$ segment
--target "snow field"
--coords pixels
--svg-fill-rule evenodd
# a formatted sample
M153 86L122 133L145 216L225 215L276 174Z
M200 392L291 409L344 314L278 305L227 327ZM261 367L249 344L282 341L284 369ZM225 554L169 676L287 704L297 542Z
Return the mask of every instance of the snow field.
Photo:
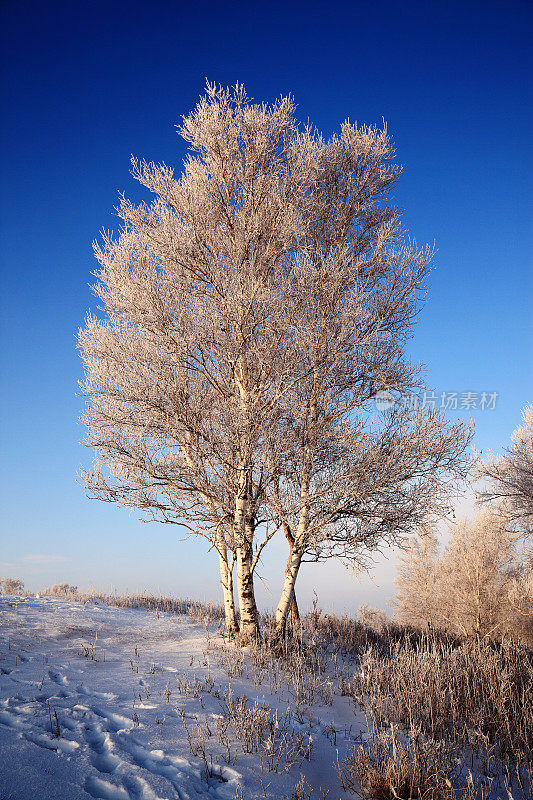
M342 800L349 797L341 789L334 763L345 754L346 734L359 724L349 699L335 696L332 706L299 708L296 716L288 710L294 700L287 688L255 685L248 677L229 676L207 645L205 628L184 616L175 616L46 598L0 597L0 798L7 800L74 800L91 797L100 800L194 800L203 797L224 800L293 799L298 782L312 800ZM228 721L232 713L239 724L251 726L252 739L236 735ZM216 629L211 625L209 637L216 642ZM246 658L238 650L235 660Z

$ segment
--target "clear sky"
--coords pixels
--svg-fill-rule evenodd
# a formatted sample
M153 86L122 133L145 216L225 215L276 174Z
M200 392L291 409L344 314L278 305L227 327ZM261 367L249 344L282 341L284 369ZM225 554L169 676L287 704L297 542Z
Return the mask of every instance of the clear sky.
M146 588L201 598L218 596L216 558L196 542L180 542L176 526L142 525L132 514L86 498L74 475L89 455L78 443L84 433L77 421L82 401L74 396L82 370L73 339L88 309L97 307L88 287L94 266L91 243L101 229L118 227L112 212L120 189L134 199L145 198L129 174L129 154L179 165L185 152L174 127L195 103L207 79L227 85L242 81L255 99L270 101L283 93L293 93L301 120L311 120L328 135L346 118L363 123L387 122L405 171L394 197L404 211L404 222L419 244L435 242L438 251L428 301L410 349L414 358L424 360L435 392L469 392L498 392L495 409L458 410L450 415L475 418L477 449L501 451L520 420L520 410L532 397L531 96L527 93L533 69L530 53L533 5L529 0L461 0L231 3L221 2L72 2L5 0L1 3L1 143L3 186L1 194L2 301L0 574L22 577L33 590L59 580L102 588ZM374 583L356 581L340 567L309 567L302 573L301 596L308 603L315 587L323 607L354 609L362 600L381 606L391 592L392 562L377 568ZM265 560L259 592L263 605L274 605L279 586L277 564L286 552L281 540Z

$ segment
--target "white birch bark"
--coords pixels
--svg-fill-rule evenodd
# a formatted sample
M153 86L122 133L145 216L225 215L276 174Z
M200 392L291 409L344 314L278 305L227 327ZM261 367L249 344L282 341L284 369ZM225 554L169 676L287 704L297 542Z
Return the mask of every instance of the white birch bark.
M237 588L239 600L240 622L240 634L244 642L257 638L259 634L259 618L255 598L253 578L253 540L254 532L249 516L248 499L248 479L244 466L241 471L239 492L236 499L235 510L236 549L237 569Z
M237 618L233 587L233 563L228 563L228 550L222 532L217 532L217 549L219 557L220 575L220 582L222 587L223 593L225 616L225 625L228 638L233 639L239 633L239 626Z
M237 553L237 579L239 600L240 618L240 631L243 642L247 642L256 639L259 635L259 624L258 613L255 598L253 582L253 574L252 565L253 561L251 548L246 544L238 548Z
M275 614L276 630L278 635L284 631L294 596L295 585L305 548L305 544L309 523L311 466L314 453L315 429L317 422L317 405L316 398L313 394L309 403L309 421L307 435L307 441L304 454L300 498L300 515L299 522L291 552L289 563L285 571L285 577L280 600ZM313 380L316 388L316 372Z
M293 549L288 567L285 572L285 578L281 595L276 612L276 629L279 634L284 630L293 602L296 581L301 563L302 556L297 550Z

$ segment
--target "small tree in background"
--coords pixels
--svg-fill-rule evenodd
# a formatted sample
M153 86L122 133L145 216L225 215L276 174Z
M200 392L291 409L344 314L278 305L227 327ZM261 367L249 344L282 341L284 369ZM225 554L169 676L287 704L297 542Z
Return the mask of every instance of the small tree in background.
M439 553L438 539L431 529L415 539L401 557L397 577L398 593L395 600L397 618L402 622L421 628L429 626L439 628L458 635L496 638L507 635L516 636L531 640L533 612L531 589L533 583L531 555L518 546L506 520L496 510L488 509L479 514L473 521L463 520L450 530L450 540L443 553Z
M0 581L0 591L7 595L22 595L24 588L24 583L21 579L7 578L2 578Z
M533 406L527 405L522 412L523 423L512 435L512 443L503 456L493 459L481 464L478 475L486 481L486 485L480 490L479 495L482 502L495 501L499 504L501 512L516 531L527 537L533 535Z
M447 628L462 635L491 636L505 633L508 606L507 587L513 573L516 557L513 547L513 541L506 528L504 520L492 510L487 510L478 515L474 522L462 521L452 528L450 540L441 562L438 586L439 616Z
M439 608L438 586L440 562L439 543L435 532L430 529L425 529L410 541L406 548L400 553L398 570L395 582L398 588L395 600L395 615L400 622L422 628L435 628L439 621L438 606Z

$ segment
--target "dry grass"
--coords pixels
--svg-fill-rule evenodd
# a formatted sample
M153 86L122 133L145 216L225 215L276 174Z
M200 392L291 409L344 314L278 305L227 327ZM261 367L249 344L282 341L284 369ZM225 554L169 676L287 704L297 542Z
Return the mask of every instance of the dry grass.
M311 737L309 731L301 730L290 710L281 715L267 707L254 702L252 705L246 696L235 696L230 686L223 694L221 700L222 715L231 725L234 735L239 739L244 753L259 753L261 771L281 773L287 772L294 766L300 764L311 755Z
M60 597L85 604L99 602L106 605L127 609L135 609L144 608L156 614L161 613L176 615L189 615L194 621L203 622L224 622L224 610L222 605L189 599L182 599L145 592L127 593L120 594L94 591L83 592L66 584L57 584L40 592L41 596Z
M476 753L490 747L499 758L524 754L533 755L533 651L517 641L485 642L468 639L457 645L426 636L414 646L410 641L392 643L385 658L372 647L367 648L360 660L361 672L352 680L350 693L362 707L372 710L373 719L380 725L396 722L406 727L412 723L420 727L424 734L435 739L444 739L456 744L467 742Z
M230 685L224 688L214 686L212 682L198 682L185 675L177 680L179 693L201 699L202 693L207 692L218 700L221 713L211 723L201 722L196 714L188 719L184 712L179 711L186 731L191 754L207 762L209 758L209 742L217 740L222 750L221 759L229 764L235 764L237 748L244 755L258 754L261 773L286 773L311 757L311 738L309 730L303 730L297 719L289 709L283 714L257 702L251 702L246 696L236 695Z
M455 750L448 747L444 741L437 742L431 739L424 739L418 730L411 728L407 735L401 736L392 724L389 729L371 728L362 743L352 744L342 765L338 769L343 788L362 796L376 800L483 800L489 797L492 783L490 779L475 782L470 773L466 779L462 779L460 765L454 756Z
M346 761L338 768L346 786L366 797L432 800L481 800L499 797L508 800L531 800L533 741L533 651L522 642L461 639L437 632L430 634L378 619L375 627L347 617L324 616L316 608L281 642L272 636L272 627L265 620L263 641L236 653L234 648L217 648L217 658L230 674L251 679L257 687L266 683L272 692L288 689L293 698L292 710L302 721L306 707L331 703L334 694L350 695L368 718L368 733L363 739L352 741Z

